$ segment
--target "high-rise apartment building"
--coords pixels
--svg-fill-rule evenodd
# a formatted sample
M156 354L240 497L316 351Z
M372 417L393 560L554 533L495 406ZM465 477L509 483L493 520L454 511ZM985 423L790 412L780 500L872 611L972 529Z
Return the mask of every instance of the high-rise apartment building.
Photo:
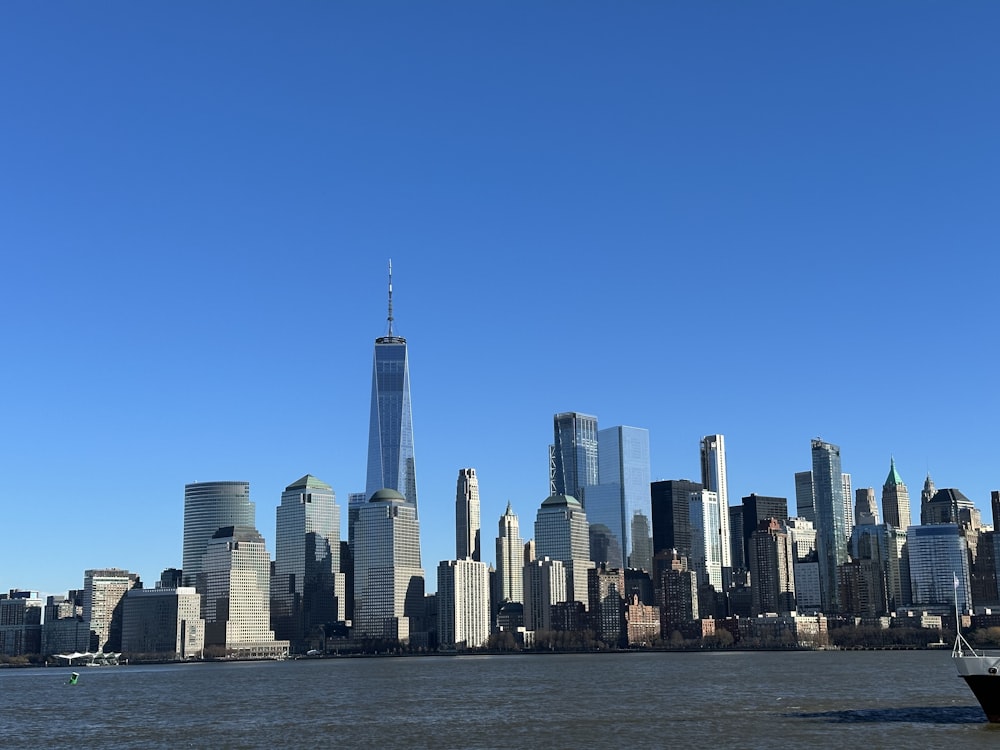
M692 536L690 520L690 494L704 489L700 483L683 480L653 481L650 486L653 548L654 556L666 551L673 550L686 559L690 556L692 547Z
M354 590L355 594L354 627L358 635L374 638L390 638L408 642L412 625L424 615L424 572L421 566L418 522L415 507L401 493L385 487L375 492L360 513L355 525Z
M599 484L598 441L597 417L575 412L567 412L554 415L554 443L550 447L550 495L567 495L576 498L585 508L586 504L586 488Z
M612 647L625 646L627 635L625 619L625 584L624 571L620 569L610 569L604 566L588 570L588 593L591 624L597 638Z
M586 487L586 510L591 529L591 553L596 564L606 564L609 568L636 567L648 566L648 530L639 540L633 537L633 528L637 519L645 519L648 528L650 467L648 429L624 426L617 426L597 431L599 484Z
M761 522L773 518L783 522L788 516L788 500L782 497L762 496L752 492L751 495L742 498L743 512L742 516L743 526L743 541L745 553L744 565L746 570L750 570L750 563L752 553L750 543L751 536L760 526Z
M513 512L509 501L506 510L499 520L499 533L496 539L496 556L497 604L501 605L506 601L523 603L523 582L524 550L523 543L519 534L519 523L517 515Z
M302 651L312 630L345 620L345 577L341 571L340 548L340 511L332 486L311 475L305 475L285 488L276 511L276 534L274 572L271 588L271 618L277 639L291 641L295 650Z
M0 594L0 656L18 656L30 654L40 654L42 650L42 625L43 603L38 592L18 590L10 590L8 594Z
M210 541L218 529L231 526L255 526L255 505L250 499L249 483L237 481L201 482L185 485L184 504L182 575L184 586L195 586L204 596L205 590L199 576L202 570L203 559Z
M697 573L699 585L711 585L716 592L723 592L723 550L722 537L720 533L722 516L719 499L715 492L703 490L689 494L689 507L691 534L691 554L689 558L689 567Z
M475 468L459 469L456 493L456 560L470 559L481 562L480 517L480 502L478 481Z
M486 645L491 631L489 583L489 572L487 564L468 558L439 562L437 578L437 628L439 645L448 648L476 648Z
M575 498L562 494L549 496L541 505L537 513L534 529L535 535L536 555L540 558L546 557L562 562L566 569L567 577L567 601L578 601L586 605L588 601L587 570L594 566L590 556L588 519L584 510Z
M210 541L205 554L203 572L205 583L204 606L205 644L244 657L268 657L286 654L289 648L288 640L276 640L270 626L270 558L263 538L255 528L247 526L231 526L218 529Z
M114 568L86 570L84 580L83 615L85 622L89 623L91 638L90 651L121 652L122 619L123 611L122 600L126 593L134 587L141 587L139 575L122 569Z
M844 478L841 469L841 456L839 446L815 438L811 442L813 480L816 511L817 549L823 610L827 614L839 613L840 608L839 593L837 583L837 568L848 560L847 548L848 532L845 520Z
M374 351L366 489L368 499L380 489L387 488L398 492L417 509L416 474L406 339L393 334L392 281L390 260L389 269L388 317L388 335L376 339Z
M561 561L545 557L525 564L523 571L524 606L523 611L525 628L530 631L547 630L553 629L552 609L554 605L567 601L567 571Z
M792 541L779 520L772 518L763 520L751 536L750 542L751 554L751 573L753 605L753 615L770 613L788 613L796 611L794 557Z
M728 589L731 582L731 573L734 565L730 541L728 485L726 463L725 438L720 433L703 437L700 442L701 482L705 490L716 493L720 511L720 525L717 533L720 538L719 545L721 556L722 579L724 588Z

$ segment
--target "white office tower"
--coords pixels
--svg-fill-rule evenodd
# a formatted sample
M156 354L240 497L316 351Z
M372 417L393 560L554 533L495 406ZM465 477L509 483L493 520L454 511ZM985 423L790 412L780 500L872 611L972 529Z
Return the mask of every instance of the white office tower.
M263 538L255 528L244 526L221 527L208 543L202 567L206 588L204 605L206 637L206 646L245 658L276 656L288 653L289 642L276 640L270 626L270 559Z
M469 559L443 561L438 565L437 620L439 645L447 649L479 648L487 643L491 629L489 585L489 570L487 564Z
M508 502L506 511L499 519L499 534L496 540L496 558L497 600L498 606L506 601L515 602L523 602L523 583L524 547L519 532L519 523L517 515L513 513L510 502Z

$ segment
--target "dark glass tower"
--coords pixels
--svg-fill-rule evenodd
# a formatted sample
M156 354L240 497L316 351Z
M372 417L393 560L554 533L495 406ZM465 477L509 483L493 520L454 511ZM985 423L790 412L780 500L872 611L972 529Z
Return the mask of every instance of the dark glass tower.
M406 339L393 334L391 260L389 266L388 334L375 340L370 420L366 494L369 498L380 488L394 489L416 508L417 504L414 451Z

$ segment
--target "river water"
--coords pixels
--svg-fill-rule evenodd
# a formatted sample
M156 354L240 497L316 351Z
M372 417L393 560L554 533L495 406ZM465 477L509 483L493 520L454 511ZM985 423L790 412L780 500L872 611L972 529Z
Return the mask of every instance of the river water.
M767 747L921 748L943 745L962 749L1000 746L1000 725L988 724L967 686L957 677L948 651L656 653L360 658L81 668L78 685L67 685L68 668L0 669L0 748L270 748L274 747L475 748L622 748Z

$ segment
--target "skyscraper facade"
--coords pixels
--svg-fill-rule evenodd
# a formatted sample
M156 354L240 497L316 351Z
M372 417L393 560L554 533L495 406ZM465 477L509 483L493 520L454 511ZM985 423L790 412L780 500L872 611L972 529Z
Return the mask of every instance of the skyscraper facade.
M796 472L794 476L795 495L796 503L796 516L815 524L816 520L815 501L812 471Z
M971 606L970 576L968 547L958 525L953 523L927 525L910 526L907 532L907 545L911 586L911 604L918 605L957 606L964 611Z
M648 533L637 540L632 536L637 517L645 518L648 530L650 469L648 430L624 425L598 430L598 472L599 484L586 487L587 500L585 505L591 529L591 553L596 564L605 564L610 568L649 566Z
M665 551L676 550L677 554L685 558L690 557L692 546L689 501L691 492L700 492L704 487L699 483L684 479L656 481L650 484L653 549L654 557Z
M406 339L393 334L392 286L390 261L389 275L388 334L375 340L373 367L366 490L368 499L381 488L397 490L416 509L417 495L414 447Z
M199 581L203 559L210 541L219 528L231 526L255 526L255 505L250 500L249 482L228 481L185 484L184 508L182 574L184 586L197 586L199 593L205 594L203 583Z
M424 572L421 566L418 523L415 507L400 493L388 487L374 493L365 507L361 509L355 528L354 626L359 635L375 638L389 638L408 641L414 618L422 617L424 610Z
M460 560L471 559L475 561L481 561L480 520L480 502L478 482L475 468L465 468L459 470L457 483L456 498L456 559Z
M829 614L839 613L840 607L839 595L837 583L837 568L848 561L847 547L848 535L845 519L844 479L841 469L841 458L839 446L814 438L811 442L813 480L815 500L818 560L823 611Z
M788 516L788 500L782 497L762 496L752 492L751 495L742 498L743 514L743 534L745 554L745 569L750 571L750 563L752 552L750 542L751 536L760 526L761 522L773 518L783 522Z
M124 595L132 588L141 585L138 574L116 568L86 570L84 581L83 612L84 621L88 623L91 635L90 651L121 652L121 639Z
M794 563L795 559L792 543L780 520L769 518L761 521L759 526L753 533L750 540L751 554L751 573L753 605L753 615L769 613L787 613L796 611Z
M567 572L562 562L546 557L526 563L523 569L524 614L524 625L528 631L552 630L552 605L567 601Z
M438 567L437 616L438 641L442 647L477 648L486 644L490 635L490 612L489 573L487 564L466 558L458 560L440 562Z
M205 631L205 644L245 657L275 656L288 653L289 641L276 641L270 626L270 556L265 547L264 539L255 528L247 526L230 526L218 529L209 542L204 559L203 575L205 582L204 609Z
M132 589L127 592L123 602L122 652L127 653L159 654L168 659L184 659L201 656L205 636L204 621L201 617L201 595L192 587Z
M910 524L910 493L896 469L896 458L889 458L889 476L885 477L885 482L882 486L882 515L885 519L885 522L905 531Z
M711 585L717 593L724 591L722 573L723 567L722 538L720 534L721 522L720 502L715 492L702 490L689 494L689 508L691 532L691 554L689 558L689 567L697 573L699 585Z
M588 519L584 510L576 499L567 495L552 495L542 503L537 513L534 530L537 557L561 561L566 568L567 578L567 601L579 601L586 605L588 601L587 570L593 566L590 556Z
M701 479L704 489L716 494L720 512L720 522L718 532L720 538L719 547L721 554L722 579L724 588L728 588L731 581L731 573L734 566L730 541L728 486L726 463L725 438L720 433L703 437L700 442Z
M599 483L597 417L575 412L554 414L554 442L550 449L550 495L567 495L576 498L585 508L586 504L586 488Z
M874 488L857 488L855 492L854 521L854 526L865 525L874 525L878 524L878 512L875 497Z
M497 604L507 601L523 603L523 583L524 547L519 532L519 523L517 515L513 512L509 501L506 510L499 520L499 532L496 542L496 554Z
M311 475L306 475L285 488L276 511L276 537L274 571L271 593L272 620L277 638L291 641L296 650L301 650L311 630L345 619L345 584L340 561L340 512L332 486Z

